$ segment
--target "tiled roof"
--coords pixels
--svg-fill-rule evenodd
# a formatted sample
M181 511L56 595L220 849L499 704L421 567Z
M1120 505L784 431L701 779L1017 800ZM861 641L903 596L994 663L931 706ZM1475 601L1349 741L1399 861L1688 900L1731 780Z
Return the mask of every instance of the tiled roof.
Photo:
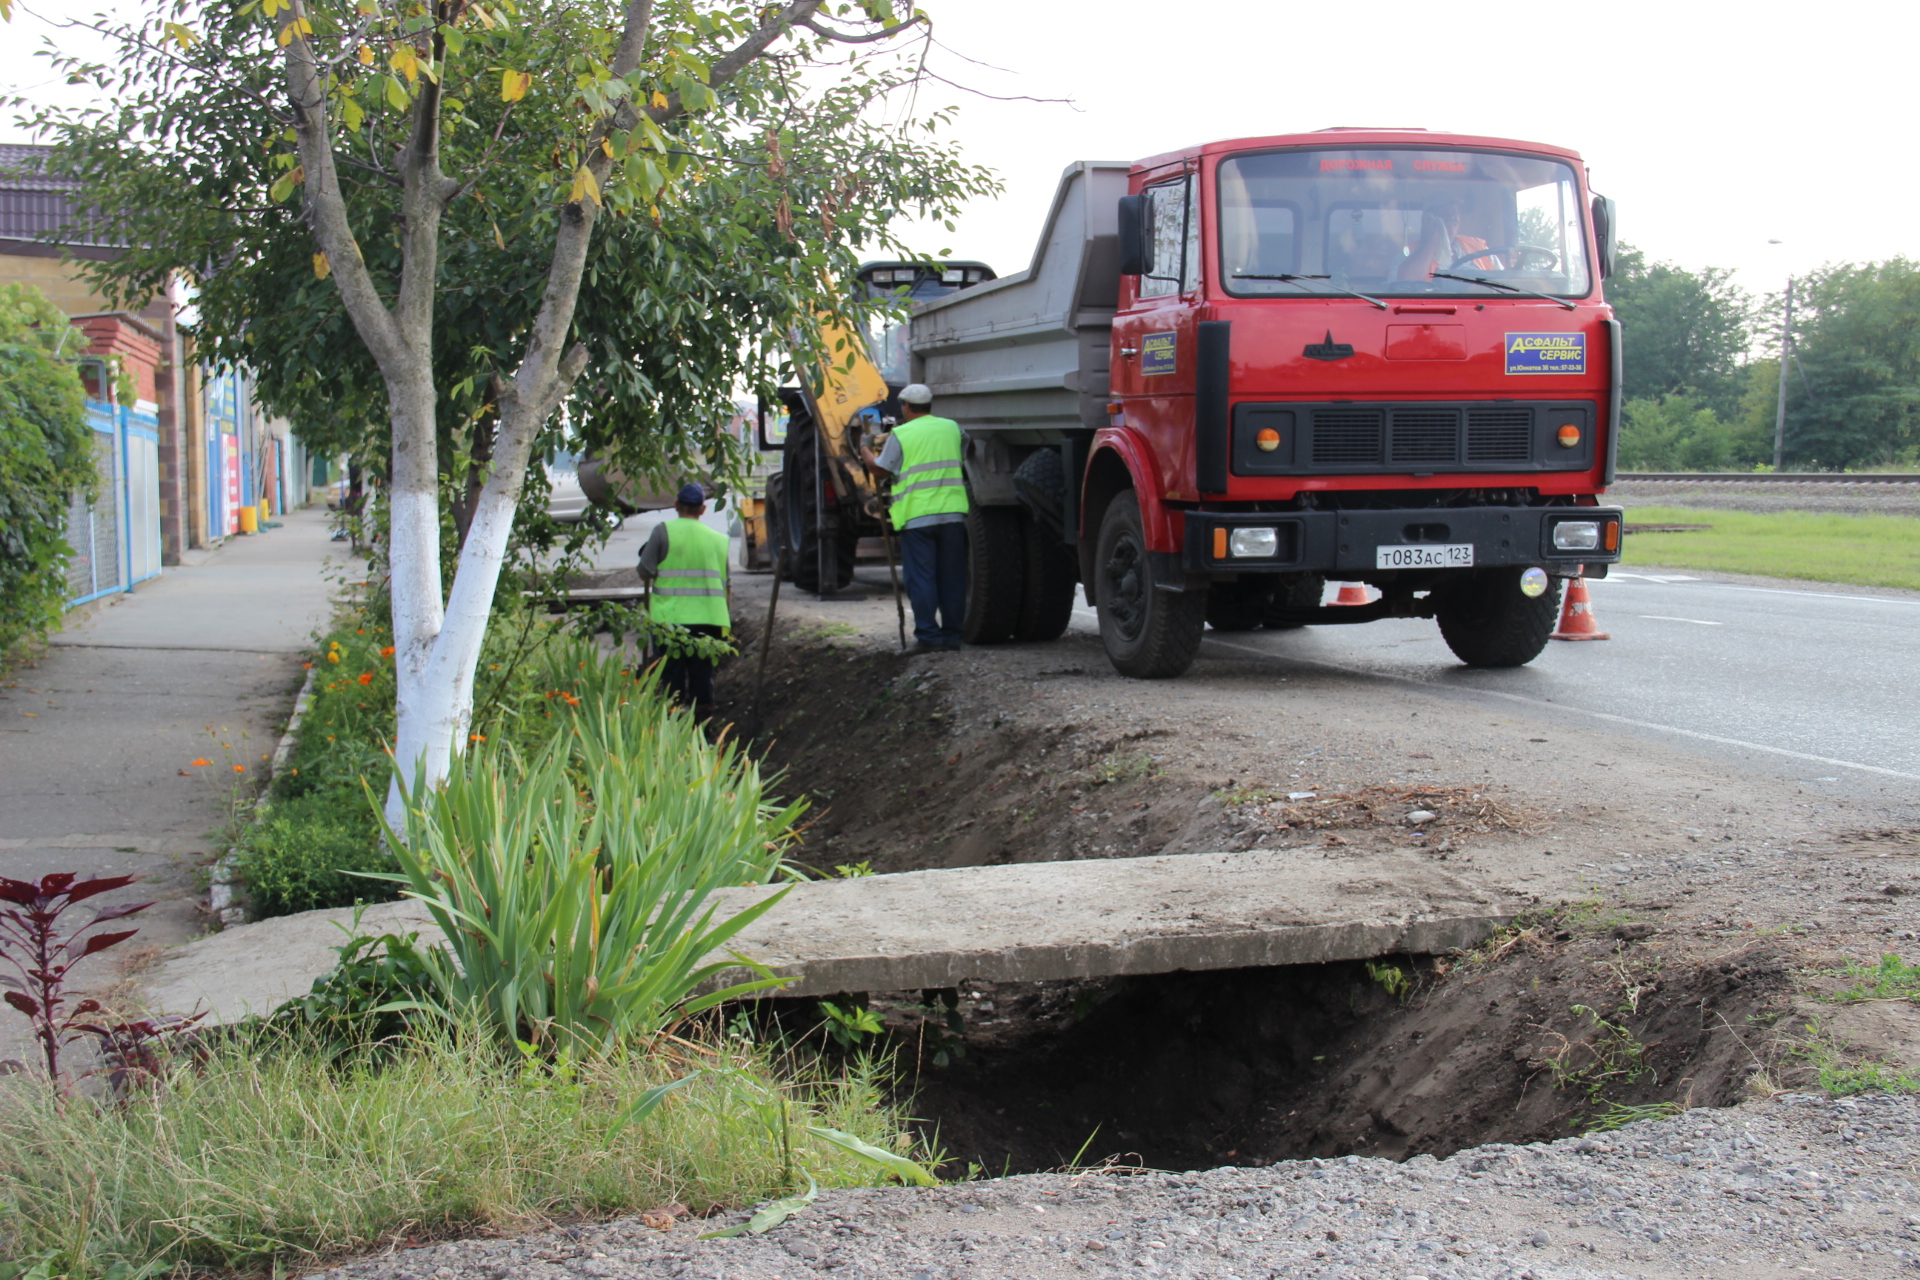
M68 193L78 184L72 179L43 173L44 161L52 148L23 144L0 144L0 239L37 240L55 232L64 232L60 241L79 246L108 246L113 244L91 220L78 215Z

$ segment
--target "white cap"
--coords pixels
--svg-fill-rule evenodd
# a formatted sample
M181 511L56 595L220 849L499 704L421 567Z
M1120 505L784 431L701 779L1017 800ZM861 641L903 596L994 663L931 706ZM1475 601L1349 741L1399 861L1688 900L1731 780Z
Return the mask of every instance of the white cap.
M907 385L899 394L899 399L904 403L919 406L930 405L933 399L933 393L927 385L918 383Z

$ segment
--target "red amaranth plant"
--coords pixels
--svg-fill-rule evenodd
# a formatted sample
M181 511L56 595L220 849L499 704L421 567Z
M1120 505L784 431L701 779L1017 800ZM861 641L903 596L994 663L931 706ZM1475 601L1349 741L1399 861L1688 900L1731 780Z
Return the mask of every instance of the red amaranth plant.
M42 1048L51 1082L60 1086L59 1056L66 1045L100 1029L81 1020L103 1011L96 999L83 999L69 1008L64 989L68 973L79 960L122 942L138 930L91 933L99 925L131 915L152 906L152 902L106 907L71 932L62 933L62 915L81 901L134 882L134 875L80 878L73 873L53 873L36 882L0 878L0 905L0 931L0 958L20 976L0 975L5 1002L29 1018Z

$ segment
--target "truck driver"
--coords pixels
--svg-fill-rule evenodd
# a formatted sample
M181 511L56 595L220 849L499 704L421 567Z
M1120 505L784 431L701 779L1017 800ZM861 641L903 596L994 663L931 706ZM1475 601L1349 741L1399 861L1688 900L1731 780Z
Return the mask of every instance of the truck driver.
M1500 270L1504 264L1494 255L1461 261L1466 254L1489 248L1487 240L1460 233L1461 209L1458 201L1446 200L1429 205L1423 213L1419 240L1393 274L1396 280L1422 280L1431 278L1436 271L1449 272L1465 268L1477 271Z

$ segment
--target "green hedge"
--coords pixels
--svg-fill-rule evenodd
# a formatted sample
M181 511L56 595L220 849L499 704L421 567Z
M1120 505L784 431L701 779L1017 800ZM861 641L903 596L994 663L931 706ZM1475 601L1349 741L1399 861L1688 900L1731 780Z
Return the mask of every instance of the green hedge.
M84 390L74 360L85 349L85 339L68 324L67 317L34 286L0 284L0 662L21 642L39 638L59 625L66 599L66 564L71 552L63 537L65 512L75 492L91 500L98 488L86 418Z

